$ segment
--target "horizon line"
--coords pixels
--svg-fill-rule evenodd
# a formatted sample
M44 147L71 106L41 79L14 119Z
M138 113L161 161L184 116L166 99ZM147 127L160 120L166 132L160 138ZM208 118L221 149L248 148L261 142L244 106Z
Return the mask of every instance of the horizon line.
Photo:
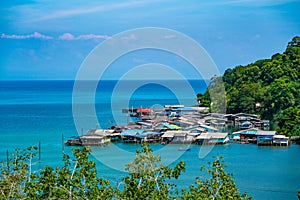
M210 81L210 79L201 79L189 78L187 79L121 79L123 80L115 79L104 79L98 80L94 79L90 80L85 80L67 79L6 79L0 80L0 82L13 81L157 81L176 81L193 80L197 80Z

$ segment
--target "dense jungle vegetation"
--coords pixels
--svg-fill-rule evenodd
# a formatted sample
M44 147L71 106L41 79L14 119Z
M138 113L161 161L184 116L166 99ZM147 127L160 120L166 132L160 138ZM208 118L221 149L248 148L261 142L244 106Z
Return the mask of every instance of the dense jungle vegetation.
M207 91L203 94L198 94L197 99L201 102L203 106L209 106L214 112L222 111L222 105L226 105L226 113L231 113L233 114L242 112L252 114L258 114L263 119L270 120L279 126L276 129L279 134L284 134L288 136L296 135L300 136L300 49L300 36L295 36L288 44L286 50L282 53L276 53L269 59L260 60L245 66L238 66L232 69L227 69L222 77L213 77ZM224 87L226 96L222 102L223 98L218 98L210 99L210 93L217 93Z

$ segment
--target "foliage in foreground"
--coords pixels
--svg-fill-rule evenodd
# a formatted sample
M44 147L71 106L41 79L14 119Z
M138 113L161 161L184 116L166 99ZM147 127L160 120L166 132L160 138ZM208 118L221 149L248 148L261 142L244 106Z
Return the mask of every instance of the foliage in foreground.
M87 148L77 149L73 149L74 159L73 161L68 155L64 155L63 161L64 163L63 167L58 167L54 168L46 166L41 172L31 172L31 162L36 152L37 147L31 147L22 151L23 152L16 151L9 160L9 163L2 163L0 179L0 199L50 199L54 198L65 199L108 199L112 197L113 192L113 188L109 185L109 181L97 177L97 174L95 162L88 159L91 151Z
M197 178L194 184L187 188L179 190L176 185L174 179L178 179L181 173L185 171L185 162L180 162L173 168L168 167L161 164L160 156L154 156L148 145L144 144L142 149L136 151L136 158L125 167L128 172L128 176L124 177L121 185L116 186L112 186L109 181L97 177L97 172L95 162L89 159L90 150L87 146L80 149L73 149L73 159L66 155L64 157L64 166L55 168L45 167L41 172L31 172L31 161L35 154L36 147L31 147L22 151L17 150L11 157L8 164L2 163L0 179L0 199L252 199L246 193L241 195L237 188L232 175L226 173L224 169L223 157L216 158L214 162L210 164L208 168L204 167L202 169L207 171L210 176L210 179L205 179Z
M198 177L197 176L195 184L190 186L189 190L183 190L183 195L184 193L185 198L190 199L251 199L247 193L240 195L238 188L237 188L232 174L227 174L224 169L225 166L223 158L222 156L217 158L210 164L210 168L202 167L202 171L206 170L211 177L209 179L203 180Z
M119 192L118 198L125 199L168 199L175 196L176 192L176 185L169 182L172 179L177 179L184 170L185 172L185 163L181 161L172 169L167 166L162 165L160 156L154 156L151 150L148 145L144 144L142 150L136 150L136 157L133 162L131 162L127 165L125 169L129 172L129 176L124 177L124 190Z

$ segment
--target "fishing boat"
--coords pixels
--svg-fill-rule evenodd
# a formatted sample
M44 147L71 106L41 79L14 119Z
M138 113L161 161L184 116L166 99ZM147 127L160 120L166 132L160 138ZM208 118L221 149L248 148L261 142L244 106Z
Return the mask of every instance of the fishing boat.
M65 143L66 145L71 146L81 146L82 144L82 143L79 137L72 137L72 139L67 140Z
M184 148L185 147L182 147L178 148L178 151L190 151L192 149L190 147Z

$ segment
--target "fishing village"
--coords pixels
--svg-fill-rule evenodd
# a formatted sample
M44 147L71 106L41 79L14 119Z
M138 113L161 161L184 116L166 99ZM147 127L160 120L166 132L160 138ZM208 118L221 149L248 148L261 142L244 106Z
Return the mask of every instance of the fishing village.
M86 133L66 141L65 144L71 146L105 146L112 142L135 143L141 143L145 142L149 143L174 144L218 145L223 145L231 143L251 144L255 144L259 146L289 146L292 139L284 135L277 134L276 131L270 130L270 122L267 120L262 120L256 115L243 113L231 114L209 113L209 108L196 106L192 107L186 107L183 105L165 105L163 110L154 110L150 108L140 108L124 109L121 111L133 120L126 125L120 125L112 126L107 129L91 129ZM178 149L189 151L191 148Z

